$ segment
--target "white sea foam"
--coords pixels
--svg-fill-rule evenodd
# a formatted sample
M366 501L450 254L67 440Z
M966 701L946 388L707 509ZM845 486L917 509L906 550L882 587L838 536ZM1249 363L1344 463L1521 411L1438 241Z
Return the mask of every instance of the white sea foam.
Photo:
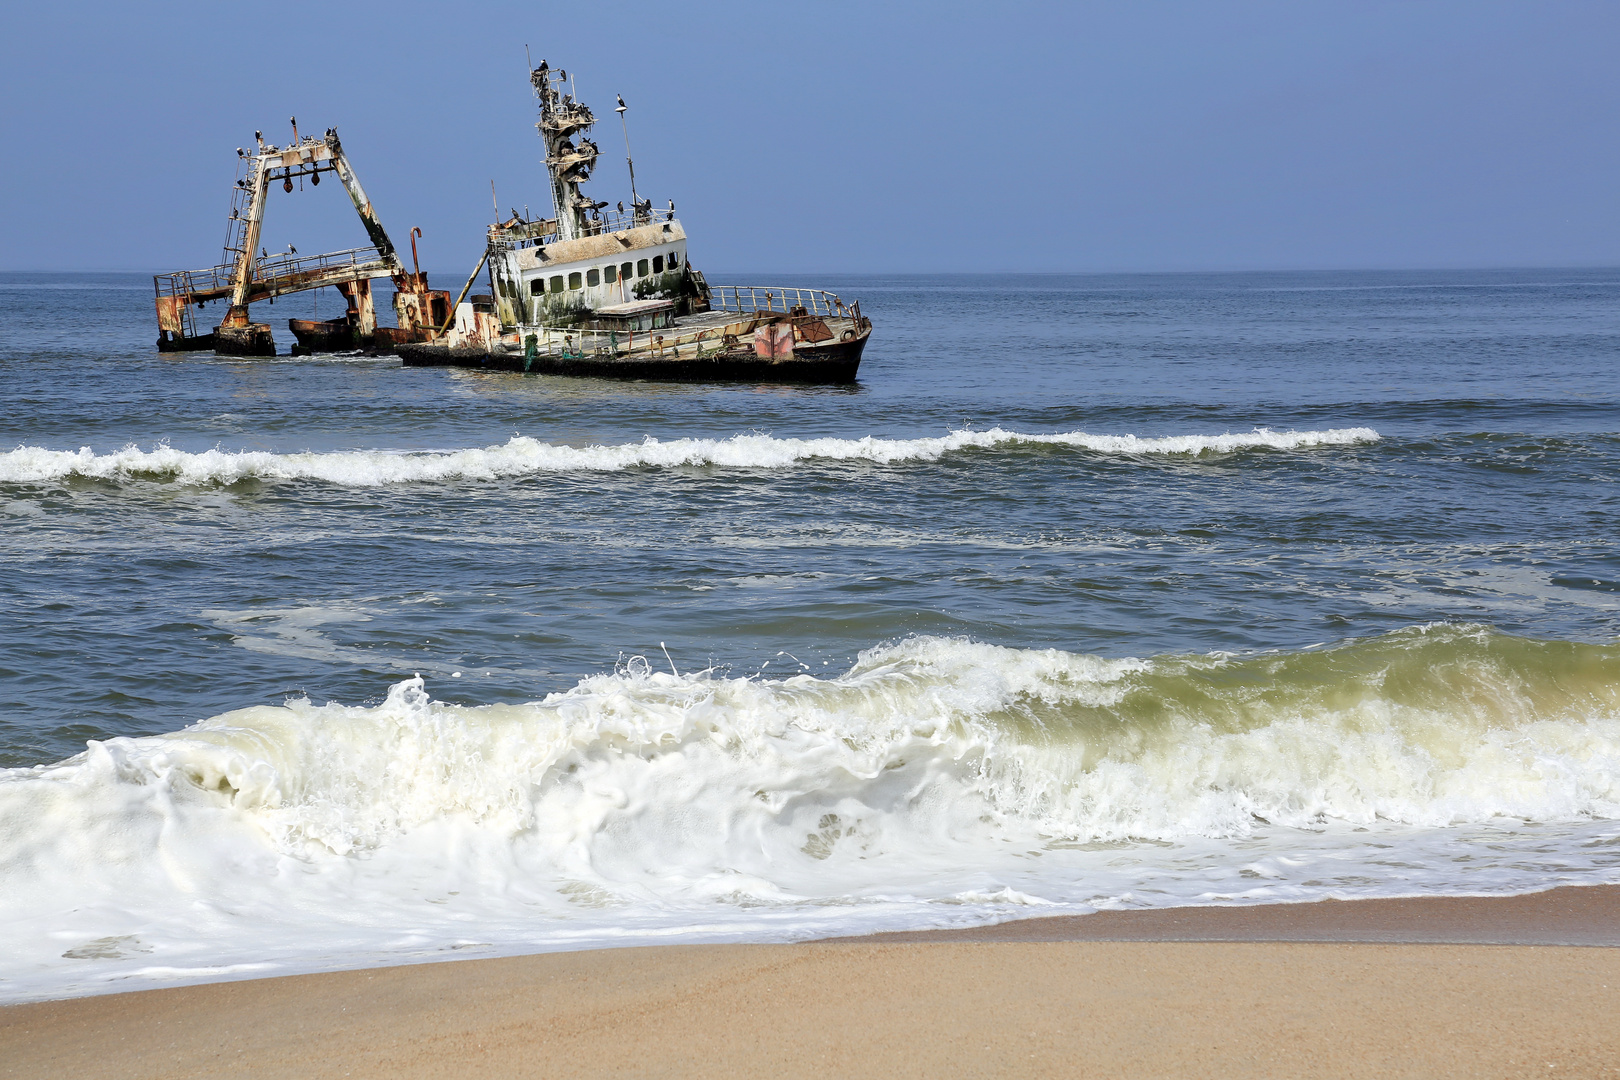
M925 637L871 650L839 677L769 679L665 674L637 661L534 703L463 708L434 701L418 678L397 683L375 708L292 702L231 712L170 735L99 742L68 762L0 775L0 996L15 999L231 973L303 970L481 950L512 952L655 940L778 939L899 926L935 925L1094 906L1446 891L1509 891L1618 876L1607 858L1620 810L1620 648L1522 641L1476 629L1429 627L1333 649L1249 659L1203 657L1121 660Z
M1081 432L1026 434L997 428L981 431L960 430L941 437L909 439L778 438L764 434L742 434L726 439L645 440L626 444L574 447L518 436L501 445L440 452L345 451L316 453L211 450L191 453L162 445L146 451L133 446L102 454L86 446L72 452L25 445L0 456L0 482L37 483L76 477L107 479L152 478L191 484L228 484L249 478L269 481L310 480L359 487L418 482L500 479L538 474L700 466L745 469L784 468L809 461L862 461L883 464L936 460L949 453L1041 446L1066 447L1102 455L1199 457L1265 449L1286 451L1377 442L1378 433L1367 427L1278 433L1262 428L1247 433L1140 438L1133 435L1094 435Z

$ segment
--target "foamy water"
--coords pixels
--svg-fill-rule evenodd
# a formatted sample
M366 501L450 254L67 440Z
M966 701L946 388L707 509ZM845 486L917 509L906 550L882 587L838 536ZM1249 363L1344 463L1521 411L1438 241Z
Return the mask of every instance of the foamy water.
M1289 451L1375 442L1378 432L1366 427L1305 431L1196 434L1143 438L1132 435L1092 435L1080 431L1052 434L1026 434L997 428L981 431L961 430L942 437L905 439L779 438L762 434L742 434L726 439L656 439L611 446L566 447L516 435L503 445L439 452L352 451L317 453L283 453L216 450L189 452L161 446L146 451L133 446L101 454L87 447L71 452L26 445L0 455L0 482L37 483L75 477L106 479L152 478L188 484L230 484L242 480L311 480L356 487L422 482L499 479L546 473L705 466L736 469L780 469L811 461L862 461L883 464L933 460L967 450L999 450L1023 447L1061 447L1115 456L1206 456L1254 450Z
M1307 652L1116 659L924 636L869 650L839 676L746 677L672 671L639 658L534 703L463 708L437 701L419 678L396 683L375 707L293 701L233 711L168 735L99 741L68 762L0 774L0 994L9 1000L368 963L644 942L770 940L1117 907L1449 892L1504 892L1620 877L1620 647L1523 640L1477 627L1431 626Z

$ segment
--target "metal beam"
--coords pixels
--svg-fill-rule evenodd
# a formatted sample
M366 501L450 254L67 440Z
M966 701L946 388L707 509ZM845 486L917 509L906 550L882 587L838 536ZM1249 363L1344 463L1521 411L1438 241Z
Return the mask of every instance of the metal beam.
M328 133L327 140L337 171L372 242L384 259L393 261L394 273L403 273L404 269L397 259L394 246L378 219L372 206L342 150L335 129Z

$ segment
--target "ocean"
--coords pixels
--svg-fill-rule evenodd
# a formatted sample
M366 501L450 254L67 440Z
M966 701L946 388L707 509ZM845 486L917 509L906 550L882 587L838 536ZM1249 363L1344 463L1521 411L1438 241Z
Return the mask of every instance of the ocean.
M402 366L386 356L247 359L156 352L149 276L0 273L0 1002L409 961L653 943L787 940L1120 908L1445 894L1502 894L1620 880L1620 270L1075 276L823 276L791 280L859 300L876 325L856 386L653 385ZM255 307L274 326L313 312L309 299Z

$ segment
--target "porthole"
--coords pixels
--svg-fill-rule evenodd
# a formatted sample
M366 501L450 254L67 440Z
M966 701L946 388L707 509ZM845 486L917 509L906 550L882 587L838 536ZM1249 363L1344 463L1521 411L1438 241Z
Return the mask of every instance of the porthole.
M662 274L664 271L664 257L660 255L654 257L652 261L652 270L654 274Z
M599 269L593 268L587 271L586 280L586 284L592 287L599 286L601 282Z
M564 280L561 275L551 276L549 283L550 292L555 293L560 293L564 291Z
M579 272L573 272L568 275L568 286L569 290L578 290L582 288L582 274Z

